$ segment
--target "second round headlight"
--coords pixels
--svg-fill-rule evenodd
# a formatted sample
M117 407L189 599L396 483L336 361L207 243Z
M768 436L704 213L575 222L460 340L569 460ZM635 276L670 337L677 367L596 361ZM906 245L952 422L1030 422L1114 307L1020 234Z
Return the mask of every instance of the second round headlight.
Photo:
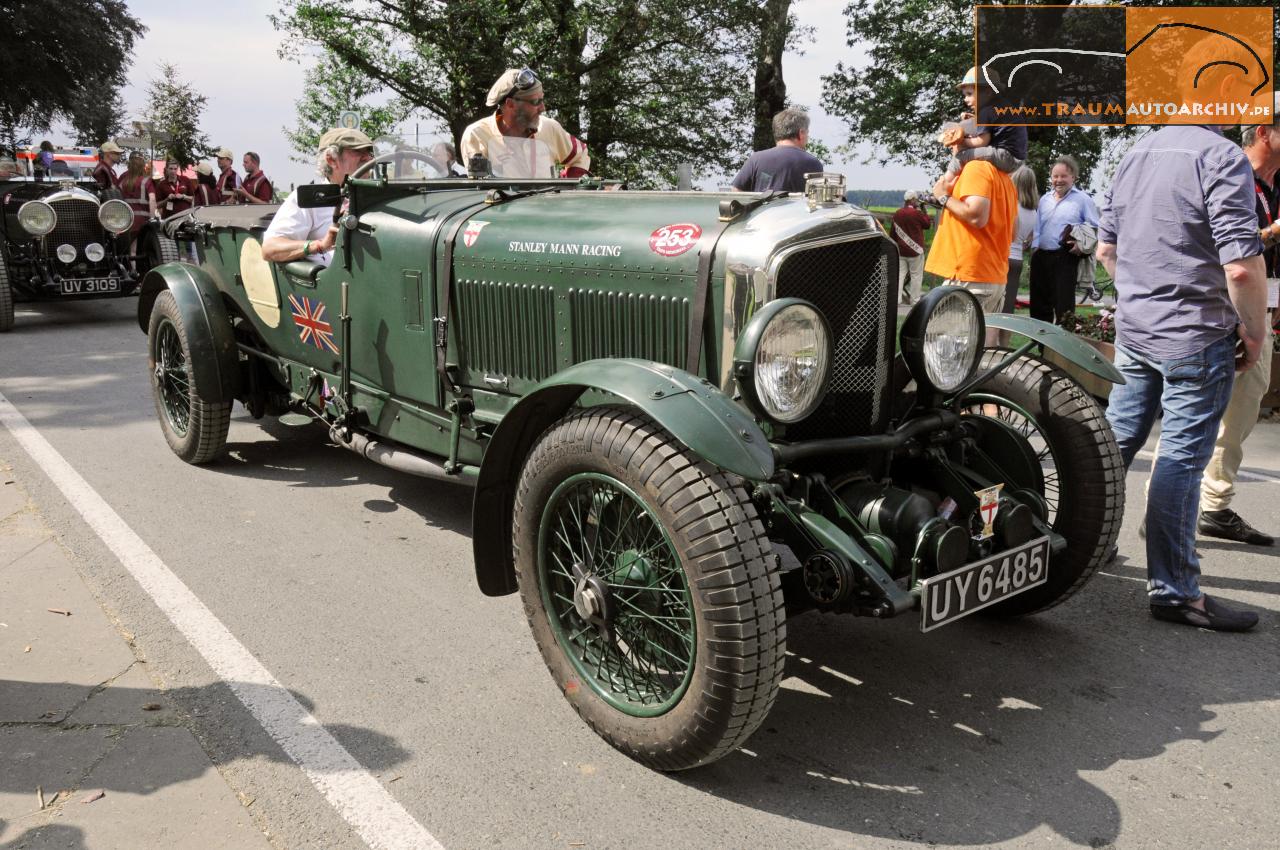
M932 290L914 306L903 323L900 336L902 353L912 375L923 388L948 393L961 387L973 374L983 349L985 325L981 307L973 294L959 287L943 286Z
M825 396L831 365L831 335L823 315L811 304L798 299L781 299L763 307L744 330L735 357L742 386L752 407L768 418L780 423L798 422L813 413Z
M133 221L133 211L123 200L113 199L103 203L98 212L98 218L103 227L114 234L119 234L131 228Z

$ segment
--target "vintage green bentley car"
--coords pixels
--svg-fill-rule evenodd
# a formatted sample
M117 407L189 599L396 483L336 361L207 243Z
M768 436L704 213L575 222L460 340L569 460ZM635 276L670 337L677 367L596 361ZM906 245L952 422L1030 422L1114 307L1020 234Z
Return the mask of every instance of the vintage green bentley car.
M935 288L896 326L896 250L867 212L843 202L843 177L814 174L804 195L632 191L587 179L439 177L425 156L394 151L378 158L341 187L338 247L332 265L265 263L260 242L274 207L209 207L167 224L185 261L158 266L143 280L138 317L147 335L156 410L165 437L179 458L198 465L219 458L235 401L255 416L303 414L328 424L333 441L388 467L472 487L476 583L489 596L520 592L531 630L556 684L590 727L624 753L659 770L679 770L711 762L743 744L770 711L784 673L787 618L811 609L883 618L913 613L927 631L977 611L1003 618L1040 611L1071 597L1110 555L1121 523L1124 475L1114 438L1093 397L1035 354L1045 347L1102 376L1121 379L1091 348L1053 326L1014 316L984 317L970 293L956 288ZM986 324L1013 331L1016 349L983 350ZM337 205L337 186L302 189L304 206Z

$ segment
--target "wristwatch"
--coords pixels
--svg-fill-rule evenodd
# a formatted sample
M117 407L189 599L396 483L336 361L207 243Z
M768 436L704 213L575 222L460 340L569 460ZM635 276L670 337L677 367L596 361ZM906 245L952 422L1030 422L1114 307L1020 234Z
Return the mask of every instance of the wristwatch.
M952 195L945 194L938 199L940 207L945 209Z

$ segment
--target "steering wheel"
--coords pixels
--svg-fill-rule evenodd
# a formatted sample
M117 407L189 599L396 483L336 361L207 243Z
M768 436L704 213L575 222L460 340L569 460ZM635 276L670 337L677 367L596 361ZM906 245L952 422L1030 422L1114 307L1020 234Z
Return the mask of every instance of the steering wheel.
M437 160L430 156L415 150L401 150L381 155L364 163L349 175L349 179L356 179L363 176L377 166L396 165L397 170L409 161L418 161L427 164L442 177L447 173Z

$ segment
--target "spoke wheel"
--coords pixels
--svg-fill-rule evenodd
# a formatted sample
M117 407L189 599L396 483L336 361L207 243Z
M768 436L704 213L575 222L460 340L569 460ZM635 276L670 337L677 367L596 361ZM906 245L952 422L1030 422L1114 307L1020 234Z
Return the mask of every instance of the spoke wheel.
M962 415L994 417L1024 438L1039 465L1044 480L1040 492L1048 506L1048 523L1067 540L1066 549L1051 556L1047 583L989 608L990 613L1007 616L1026 614L1054 606L1073 596L1108 558L1118 536L1123 513L1125 492L1124 467L1112 430L1097 402L1064 371L1035 358L1024 356L977 388L961 411ZM990 368L1006 355L1004 351L990 351L984 354L979 370ZM1002 461L998 449L983 443L997 465Z
M555 490L544 512L538 548L541 590L553 633L583 680L614 708L634 716L653 716L669 710L686 690L693 670L696 632L690 592L676 550L655 516L629 488L608 476L584 472L569 478Z
M714 761L744 743L769 713L781 680L785 651L784 601L771 546L746 489L687 449L649 418L632 409L603 407L574 411L544 433L521 467L513 514L514 553L520 593L533 636L556 685L587 724L613 746L642 763L660 770L686 769Z
M209 400L212 388L201 385L192 361L192 343L175 299L169 291L163 291L157 297L153 306L148 332L149 368L154 401L158 418L166 440L175 454L190 463L204 463L216 458L224 448L230 421L231 402L214 402Z
M13 295L7 271L7 262L4 257L2 245L0 247L0 333L10 331L14 323L14 308Z

